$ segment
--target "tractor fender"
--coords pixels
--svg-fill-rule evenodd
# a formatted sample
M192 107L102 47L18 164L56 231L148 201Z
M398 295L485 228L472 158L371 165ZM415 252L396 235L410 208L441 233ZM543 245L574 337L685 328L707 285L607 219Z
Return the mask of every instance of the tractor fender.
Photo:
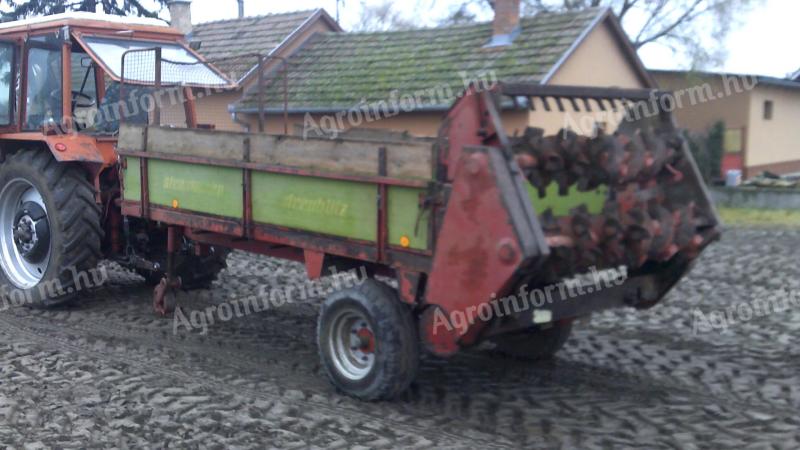
M89 136L77 134L70 134L66 135L42 136L42 140L48 147L56 160L60 162L70 162L91 163L98 164L102 166L108 166L115 163L117 158L114 148L113 143L107 142L98 142L96 139Z
M48 135L33 132L31 133L11 133L2 135L2 140L13 143L13 148L24 148L30 144L37 144L48 149L58 162L76 162L90 168L92 172L99 173L103 168L111 166L117 162L117 157L114 140L99 140L90 136L73 133L69 134L58 134Z

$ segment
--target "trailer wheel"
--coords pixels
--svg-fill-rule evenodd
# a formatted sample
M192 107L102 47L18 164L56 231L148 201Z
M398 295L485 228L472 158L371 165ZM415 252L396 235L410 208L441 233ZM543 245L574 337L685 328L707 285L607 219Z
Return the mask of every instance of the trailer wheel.
M546 329L538 328L492 338L492 342L496 344L495 351L513 358L534 361L552 358L566 343L571 335L572 327L572 322L559 322Z
M103 232L100 223L100 210L95 201L94 189L77 166L58 163L47 151L23 150L8 157L0 167L0 269L0 283L3 297L13 304L40 307L51 307L68 301L80 291L93 287L98 280L86 271L94 268L101 257L101 243Z
M411 310L401 302L392 288L374 280L367 280L361 286L333 293L324 303L319 316L317 329L318 347L323 368L334 386L346 394L362 400L373 401L393 398L405 391L416 377L419 364L418 337Z

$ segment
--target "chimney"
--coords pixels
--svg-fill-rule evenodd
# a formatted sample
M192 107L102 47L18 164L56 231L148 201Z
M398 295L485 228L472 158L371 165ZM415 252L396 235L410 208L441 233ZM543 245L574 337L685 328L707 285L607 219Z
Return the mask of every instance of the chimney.
M245 17L244 0L238 0L238 3L239 19L241 19Z
M520 0L495 0L492 2L495 14L492 27L493 34L491 40L485 47L498 47L511 45L518 34L520 29Z
M192 31L191 0L170 0L168 3L168 7L170 14L170 23L172 27L177 29L185 35L189 35Z

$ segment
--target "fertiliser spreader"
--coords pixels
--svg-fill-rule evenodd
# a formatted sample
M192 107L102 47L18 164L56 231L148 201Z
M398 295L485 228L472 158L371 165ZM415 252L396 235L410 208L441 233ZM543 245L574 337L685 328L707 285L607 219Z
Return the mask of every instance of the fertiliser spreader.
M572 320L607 307L646 307L656 304L688 269L701 250L717 237L717 219L690 155L667 113L635 123L624 123L617 134L591 138L563 132L551 137L531 128L519 137L507 137L497 111L506 98L554 97L560 101L629 102L650 98L651 92L501 85L488 92L469 91L449 112L436 143L411 139L308 138L141 126L123 126L118 148L122 163L123 216L168 225L170 254L180 250L174 245L184 238L202 247L233 248L304 262L312 279L325 275L332 267L342 270L364 265L370 274L397 278L397 290L372 279L357 289L335 293L324 303L319 320L319 346L323 364L335 385L358 398L372 399L390 397L404 390L415 376L419 343L435 354L447 356L486 340L517 356L540 357L554 353L566 340ZM576 275L616 268L614 282L579 290L548 288ZM171 278L161 288L180 287L180 279ZM545 301L521 296L547 292Z
M217 131L198 127L192 89L234 85L186 46L178 32L162 27L111 23L66 17L0 28L0 58L10 58L7 80L19 79L22 90L11 90L10 123L0 136L0 233L2 281L40 306L52 306L77 295L74 274L93 267L100 258L112 259L144 276L155 287L154 304L161 315L174 309L174 290L205 288L224 266L228 248L303 262L311 279L362 266L371 278L358 287L333 293L323 304L318 321L318 343L323 366L335 386L352 396L368 400L390 398L405 390L416 375L421 348L444 357L489 340L503 353L537 359L555 353L567 339L573 320L610 307L647 308L658 303L718 234L718 220L693 160L668 111L669 95L655 91L499 84L488 89L470 88L450 109L434 141L371 133L369 139L350 134L334 139ZM629 114L616 133L581 136L567 130L550 136L533 127L509 137L500 116L505 108L533 107L534 101L558 108L646 111L645 103L659 106L652 114ZM182 93L183 127L162 126L161 109L112 117L86 113L110 105L126 111L138 98L168 87ZM397 289L376 280L374 276L395 278Z

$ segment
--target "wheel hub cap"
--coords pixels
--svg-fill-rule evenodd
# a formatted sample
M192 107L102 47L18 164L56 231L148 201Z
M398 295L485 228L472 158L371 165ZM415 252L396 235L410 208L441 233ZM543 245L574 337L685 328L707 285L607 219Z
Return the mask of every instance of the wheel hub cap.
M363 315L359 311L347 310L341 312L334 320L331 328L330 349L333 361L339 373L349 379L355 381L360 380L368 376L375 364L377 341L371 326Z
M42 206L34 202L25 202L19 209L16 215L15 220L16 224L13 229L13 239L17 249L21 256L30 263L40 263L47 255L49 248L50 240L49 225L47 220L47 216Z
M0 266L7 280L16 287L22 289L30 289L39 284L47 271L51 256L51 241L50 226L44 201L38 190L27 180L19 178L10 181L0 188Z

